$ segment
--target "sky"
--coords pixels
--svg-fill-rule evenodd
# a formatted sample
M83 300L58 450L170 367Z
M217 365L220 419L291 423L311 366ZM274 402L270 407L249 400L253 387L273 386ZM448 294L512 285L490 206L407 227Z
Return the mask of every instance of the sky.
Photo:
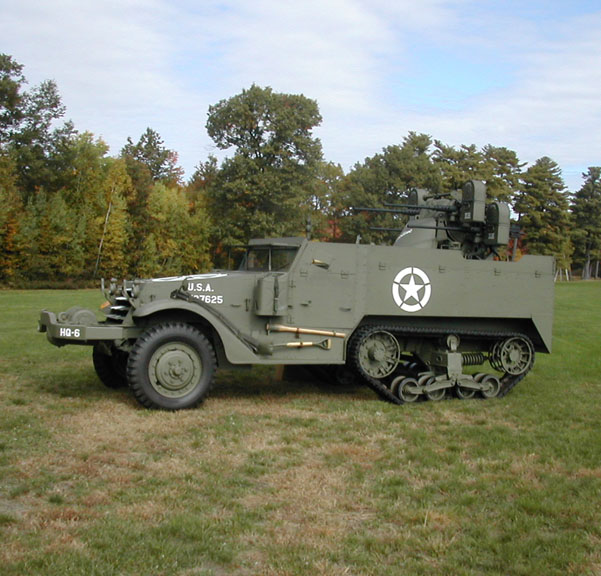
M345 171L388 146L401 143L409 131L428 134L448 145L505 146L530 165L545 155L559 164L568 189L578 191L588 166L601 166L601 1L568 0L172 0L0 0L0 50L22 64L30 87L48 79L55 80L67 110L66 115L80 132L89 131L110 145L110 154L117 155L130 136L135 143L148 126L160 134L166 147L177 152L187 177L212 154L221 156L205 129L209 106L240 93L254 83L284 93L302 94L318 102L323 121L314 133L322 142L325 160L340 164Z

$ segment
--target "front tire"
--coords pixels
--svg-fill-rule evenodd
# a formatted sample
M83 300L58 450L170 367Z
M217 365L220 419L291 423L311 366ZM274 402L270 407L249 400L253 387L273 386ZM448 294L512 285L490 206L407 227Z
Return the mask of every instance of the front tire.
M128 354L112 346L108 349L100 343L94 344L92 355L94 367L97 375L103 384L108 387L114 389L122 388L127 386L127 376L126 371L128 359Z
M127 367L127 375L130 386L137 400L145 407L169 410L177 410L195 407L205 398L214 382L216 363L214 350L208 339L196 327L183 323L165 323L150 328L137 340L130 354Z

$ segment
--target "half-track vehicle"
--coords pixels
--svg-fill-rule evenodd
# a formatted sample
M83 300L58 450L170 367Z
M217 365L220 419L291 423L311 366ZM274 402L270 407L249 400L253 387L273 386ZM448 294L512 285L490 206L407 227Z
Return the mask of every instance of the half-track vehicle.
M487 201L483 182L470 181L460 190L447 195L434 195L422 190L411 190L407 205L384 208L411 215L393 246L314 242L304 238L251 239L238 269L176 277L115 282L102 286L107 299L100 322L94 311L75 307L58 314L43 310L38 327L56 347L72 344L93 346L93 364L100 379L111 388L128 383L138 401L146 407L173 410L193 407L202 401L212 387L216 369L257 365L303 365L327 371L334 378L356 377L388 401L401 405L423 399L438 400L453 394L461 399L502 397L532 369L536 352L551 352L554 289L553 258L527 255L516 261L499 258L498 251L509 243L510 215L507 204Z

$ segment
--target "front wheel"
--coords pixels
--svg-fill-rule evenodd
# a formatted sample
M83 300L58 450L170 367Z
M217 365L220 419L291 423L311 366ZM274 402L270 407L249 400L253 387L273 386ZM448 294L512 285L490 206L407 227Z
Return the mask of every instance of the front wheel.
M183 323L165 323L150 328L137 340L130 354L127 367L128 381L137 400L146 407L173 410L191 408L199 404L206 396L214 381L216 365L215 355L212 345L200 331L191 325Z
M127 386L127 382L126 369L129 355L113 346L109 348L99 343L94 345L92 355L94 368L99 378L105 386L115 389Z

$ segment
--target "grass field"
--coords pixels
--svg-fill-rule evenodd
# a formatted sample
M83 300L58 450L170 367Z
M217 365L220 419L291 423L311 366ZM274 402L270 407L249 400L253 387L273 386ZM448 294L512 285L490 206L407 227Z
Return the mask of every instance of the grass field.
M276 381L271 370L220 373L214 394L197 410L173 413L143 410L127 390L108 390L95 378L89 347L54 349L36 329L38 311L45 307L59 312L75 304L97 307L101 300L99 291L0 291L0 574L5 575L402 575L601 575L601 283L558 284L553 355L539 355L534 371L508 396L500 400L449 401L398 407L380 401L369 391Z

